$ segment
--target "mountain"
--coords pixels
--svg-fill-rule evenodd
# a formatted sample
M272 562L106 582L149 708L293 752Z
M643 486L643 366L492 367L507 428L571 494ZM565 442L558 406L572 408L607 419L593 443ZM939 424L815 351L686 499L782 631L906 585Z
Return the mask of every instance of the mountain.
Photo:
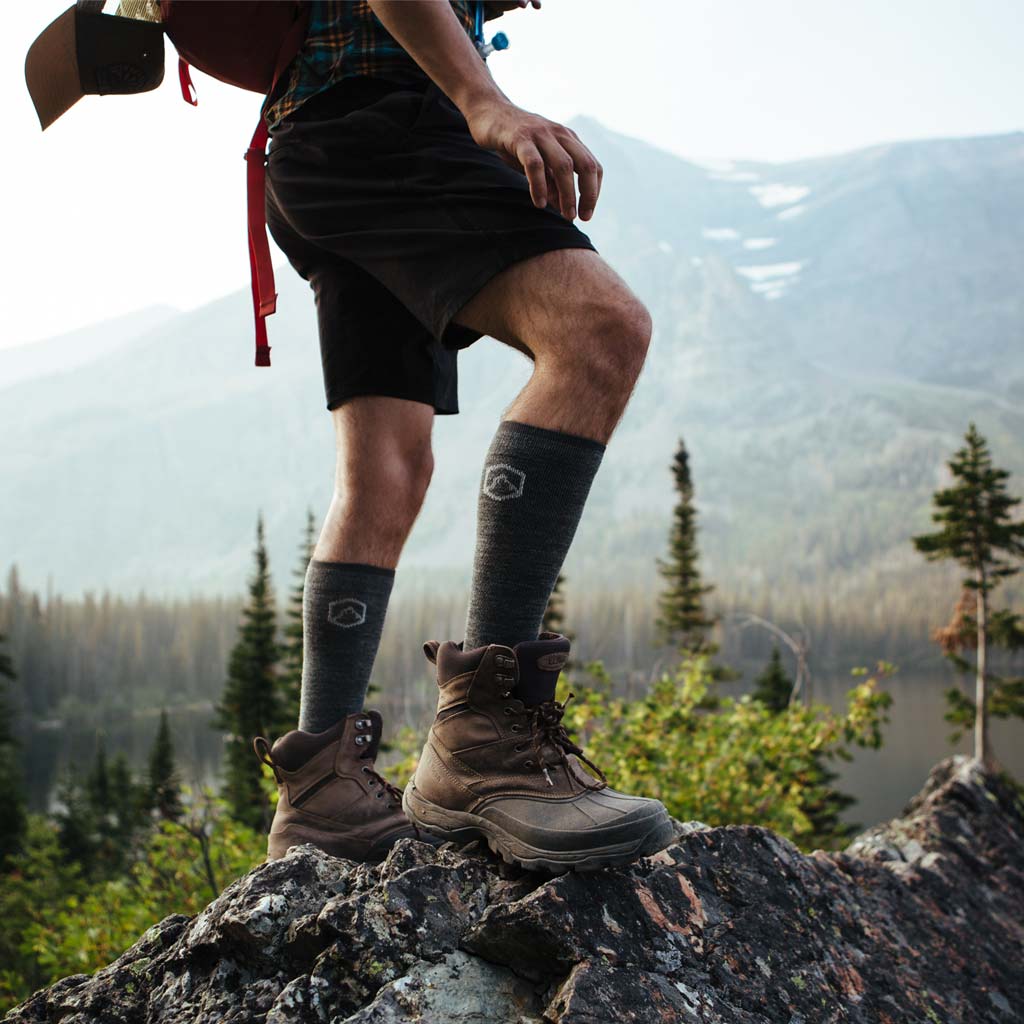
M178 311L169 306L160 305L146 308L56 337L7 348L0 348L0 390L26 379L52 374L56 370L66 371L81 366L136 340L150 330L168 322Z
M927 527L930 497L970 419L988 436L999 464L1024 474L1024 301L1018 287L1024 265L1024 134L895 144L798 163L699 165L582 120L573 125L606 165L605 186L590 237L650 306L656 327L651 353L629 409L610 444L566 568L575 586L650 580L665 543L673 499L668 469L678 437L686 438L697 488L705 571L720 584L869 596L926 572L907 538ZM274 368L254 369L248 289L154 326L75 370L22 381L0 392L0 472L10 499L0 504L0 563L18 562L25 581L40 585L50 573L59 590L238 591L248 571L256 511L263 509L278 584L293 565L306 507L322 513L331 497L332 427L323 407L313 302L305 284L285 265L278 270L279 311L270 321ZM436 420L434 484L402 560L401 573L459 587L467 584L481 459L502 412L529 375L523 356L483 339L460 356L460 415Z

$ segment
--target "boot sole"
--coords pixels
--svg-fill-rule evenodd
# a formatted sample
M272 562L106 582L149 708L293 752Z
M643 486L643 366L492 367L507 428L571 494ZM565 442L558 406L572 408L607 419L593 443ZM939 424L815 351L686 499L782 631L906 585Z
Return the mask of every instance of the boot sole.
M403 792L403 811L418 827L445 841L466 842L480 838L484 839L491 850L506 862L531 870L546 870L554 874L561 874L571 870L585 872L611 866L623 865L658 852L670 845L675 837L675 830L668 815L652 815L653 821L644 833L629 842L574 851L553 851L536 848L487 819L471 813L446 809L422 798L411 779Z

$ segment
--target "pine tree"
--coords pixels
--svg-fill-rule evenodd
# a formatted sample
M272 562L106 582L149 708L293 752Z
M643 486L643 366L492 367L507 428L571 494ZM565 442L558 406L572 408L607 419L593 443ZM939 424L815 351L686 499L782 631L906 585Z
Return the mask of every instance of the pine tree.
M145 802L148 808L157 812L160 817L169 820L177 820L182 813L180 785L175 766L173 742L166 710L162 710L158 730L149 757Z
M912 537L914 547L930 561L955 560L969 572L962 585L974 595L975 696L973 711L975 757L986 765L994 764L989 738L990 695L987 662L988 646L994 632L1009 647L1020 643L1022 631L1018 617L1004 611L990 617L990 594L1004 580L1020 571L1014 561L1024 556L1024 521L1013 521L1011 511L1021 502L1007 493L1008 472L994 467L987 442L971 422L963 445L947 463L953 477L953 485L935 492L932 520L941 526L936 532ZM948 644L948 627L935 633L937 641ZM1008 681L1010 698L1020 686L1020 680ZM963 697L961 715L970 713L969 703ZM996 682L1000 700L1008 696L1006 690ZM966 665L955 648L952 652L962 666Z
M133 779L124 753L118 753L110 762L108 771L109 781L109 804L106 817L107 827L116 847L115 859L119 858L123 863L128 860L139 832L149 822L148 807L148 786Z
M98 815L105 814L111 803L111 791L110 776L106 754L104 736L98 732L96 739L96 749L92 768L86 779L86 795L89 802Z
M707 649L706 634L716 620L705 613L703 599L714 587L702 583L698 565L696 510L694 506L694 492L685 442L681 438L673 461L672 470L677 496L669 542L669 556L667 560L657 559L658 569L669 584L658 601L660 614L655 624L666 642L677 642L681 650L697 653Z
M255 735L272 733L274 725L281 720L281 703L277 670L280 652L276 639L276 612L270 577L262 516L257 523L257 541L254 555L255 569L249 584L249 600L243 611L237 641L229 657L228 678L217 712L216 724L226 731L224 794L232 814L237 820L254 828L267 828L269 806L261 784L261 772L251 744Z
M823 842L838 843L854 834L860 828L855 824L842 822L842 812L856 802L855 798L836 789L832 784L839 778L839 774L831 768L822 754L816 752L810 755L810 764L805 775L801 808L813 824L814 834ZM794 682L786 673L778 644L774 644L769 662L755 682L752 699L762 704L772 713L782 715L789 709Z
M768 664L755 681L755 688L752 694L753 699L760 702L773 711L782 711L789 705L794 683L787 675L783 666L779 646L775 644Z
M689 466L689 457L684 441L680 439L672 467L677 497L670 534L668 559L657 559L658 570L667 582L667 587L658 598L659 614L655 624L664 643L675 643L681 652L714 654L717 649L706 636L718 619L705 611L704 598L715 588L702 582L698 565L697 528L694 492Z
M17 757L17 743L14 737L12 723L13 714L6 697L6 681L16 678L12 661L3 649L5 637L0 633L0 867L8 857L17 853L21 848L27 825L26 805Z
M316 540L315 518L311 509L307 513L306 525L298 564L293 572L294 583L290 593L283 633L281 682L282 704L281 721L275 725L274 734L280 734L296 727L299 716L304 649L303 610L304 588L308 565L313 556Z

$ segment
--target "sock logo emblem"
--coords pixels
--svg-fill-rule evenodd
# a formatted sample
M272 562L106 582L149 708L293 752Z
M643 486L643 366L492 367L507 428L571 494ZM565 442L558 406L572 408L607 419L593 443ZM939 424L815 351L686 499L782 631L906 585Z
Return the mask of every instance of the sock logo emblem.
M337 600L331 602L328 609L328 621L337 626L344 628L354 627L364 623L366 619L367 607L365 603L355 598L350 597Z
M483 493L494 500L501 501L520 497L523 493L526 473L510 465L502 463L496 463L487 467L483 485Z

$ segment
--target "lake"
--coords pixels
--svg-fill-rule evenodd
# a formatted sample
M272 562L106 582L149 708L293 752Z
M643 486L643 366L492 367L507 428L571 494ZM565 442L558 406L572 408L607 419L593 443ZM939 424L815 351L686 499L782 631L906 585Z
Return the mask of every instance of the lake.
M846 812L845 819L871 826L899 814L908 799L919 790L933 764L953 752L970 753L970 742L966 737L954 748L946 740L951 729L942 717L945 707L943 693L949 677L897 675L884 684L894 699L881 751L857 751L851 763L837 762L840 788L857 798L857 803ZM73 766L79 772L91 763L98 738L95 729L77 728L71 723L54 728L37 728L23 738L24 764L31 808L38 811L53 806L61 773ZM220 733L210 726L211 708L172 709L170 718L181 779L190 785L218 783L223 743ZM124 752L133 771L142 772L158 725L158 711L111 720L104 730L103 740L109 757ZM391 727L406 723L425 731L431 719L435 690L427 677L413 681L402 693L378 694L367 703L384 711L387 739ZM993 745L1001 763L1019 779L1024 779L1024 721L992 722ZM851 684L850 678L816 679L814 697L839 709L844 703L844 696Z

